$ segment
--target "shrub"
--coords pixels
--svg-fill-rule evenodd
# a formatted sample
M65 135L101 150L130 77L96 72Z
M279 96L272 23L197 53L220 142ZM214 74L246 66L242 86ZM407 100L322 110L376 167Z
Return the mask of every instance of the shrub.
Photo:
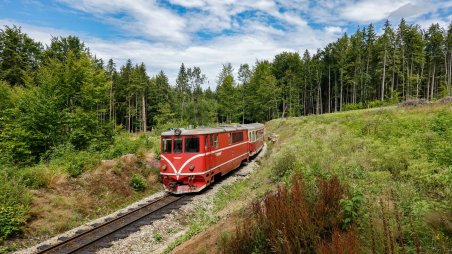
M136 174L135 173L132 177L130 182L130 186L136 191L144 191L146 187L146 181L144 177L140 175Z
M357 191L355 191L352 196L353 197L348 198L344 198L340 200L340 204L342 208L341 212L344 216L343 220L342 229L345 230L349 229L356 220L357 219L359 214L358 214L360 209L363 202L363 196L361 192Z
M46 187L48 184L50 180L50 174L49 170L45 167L41 166L36 166L34 167L27 168L20 170L19 174L22 182L25 185L30 188L36 188Z
M0 241L17 235L22 232L22 228L25 222L25 209L22 207L17 205L13 206L6 206L0 205Z
M273 180L279 181L277 180L279 180L286 175L292 172L295 167L296 158L294 154L290 152L285 152L280 158L276 159L276 161L272 169Z
M370 101L368 104L368 108L370 108L381 107L385 105L384 101L378 100L373 100L375 101Z
M28 211L28 206L30 203L30 196L28 191L24 185L14 177L12 175L8 175L6 171L0 171L0 241L12 237L21 233L24 224L26 220L26 216Z
M364 109L365 107L364 103L360 102L358 103L348 103L344 104L343 109L341 110L345 111L356 110L360 109Z

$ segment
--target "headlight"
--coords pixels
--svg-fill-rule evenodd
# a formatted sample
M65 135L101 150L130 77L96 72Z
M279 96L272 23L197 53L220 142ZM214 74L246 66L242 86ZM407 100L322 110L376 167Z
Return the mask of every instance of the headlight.
M162 168L164 170L166 170L167 166L166 164L162 165L161 169Z
M195 167L192 163L191 165L190 163L189 168L192 172L193 171Z

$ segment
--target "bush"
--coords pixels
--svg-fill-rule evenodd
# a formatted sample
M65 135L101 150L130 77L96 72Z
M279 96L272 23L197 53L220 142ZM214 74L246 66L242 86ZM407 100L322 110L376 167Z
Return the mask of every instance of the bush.
M16 179L13 175L9 175L6 171L2 170L0 173L0 241L12 237L21 233L24 224L26 220L26 216L28 211L28 207L30 203L30 196L28 191L25 186Z
M47 186L50 180L51 172L49 172L49 169L41 165L42 166L38 166L27 168L21 169L19 173L19 175L23 184L30 188L35 188L35 189Z
M23 226L25 222L25 209L20 206L5 206L1 205L0 208L0 241L17 235L21 233Z
M343 111L348 111L353 110L364 109L365 107L364 103L360 102L358 103L350 103L344 104L343 109Z
M136 174L134 174L131 179L130 184L131 187L136 191L144 191L146 187L146 180L143 176Z
M384 101L378 100L373 100L375 101L370 101L368 104L368 108L372 108L381 107L385 105Z
M296 158L294 154L290 152L285 152L281 157L276 160L276 162L272 168L272 172L273 180L279 181L277 180L279 180L283 177L289 174L294 170L296 161Z

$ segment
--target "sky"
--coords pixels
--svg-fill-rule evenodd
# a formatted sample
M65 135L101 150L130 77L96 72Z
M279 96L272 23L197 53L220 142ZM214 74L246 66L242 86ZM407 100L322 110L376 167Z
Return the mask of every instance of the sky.
M181 62L187 67L199 66L209 81L204 86L216 87L216 81L223 64L231 62L236 72L240 65L246 63L252 67L257 60L272 60L276 54L286 51L303 53L306 49L312 53L332 42L345 33L352 34L359 28L373 23L379 32L385 20L389 19L393 26L397 26L402 16L410 23L416 23L425 29L433 23L438 23L446 29L452 19L452 1L444 0L322 0L318 1L306 0L129 0L64 0L48 1L26 0L0 0L0 27L19 25L24 33L48 46L52 37L74 35L79 37L90 49L92 53L106 61L111 58L116 62L118 69L129 59L138 64L142 62L146 65L148 74L152 76L163 70L168 76L171 84L174 84Z

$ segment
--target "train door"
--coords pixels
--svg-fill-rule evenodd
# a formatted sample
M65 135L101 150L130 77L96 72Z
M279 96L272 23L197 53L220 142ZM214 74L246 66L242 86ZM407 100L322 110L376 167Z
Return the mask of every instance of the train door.
M216 152L216 151L219 147L218 134L210 134L209 137L209 154L210 152L209 159L209 164L210 168L213 168L218 165L220 152ZM216 172L218 171L216 170L215 170Z
M205 160L205 170L209 170L211 167L210 162L211 164L210 157L211 157L210 154L211 148L209 140L209 135L205 135L204 137L205 153L206 155L204 156Z

